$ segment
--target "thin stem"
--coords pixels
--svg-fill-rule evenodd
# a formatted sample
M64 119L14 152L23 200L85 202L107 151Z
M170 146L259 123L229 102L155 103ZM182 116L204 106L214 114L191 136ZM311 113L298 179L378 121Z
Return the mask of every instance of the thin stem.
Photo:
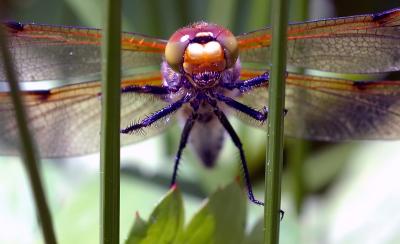
M119 226L120 204L120 108L120 60L121 38L120 34L121 28L121 4L120 0L107 0L105 5L106 11L102 47L102 109L101 146L100 150L101 158L101 212L100 235L101 243L119 243Z
M305 191L304 172L304 162L307 156L309 149L309 142L303 139L292 138L288 141L287 148L286 146L288 156L287 160L289 168L291 187L293 193L297 214L300 214L302 208ZM290 7L291 11L291 16L290 16L293 21L305 21L308 16L309 0L297 0L290 3L292 3ZM300 108L292 112L299 116L301 122L297 124L298 127L304 129L304 121L301 116L304 116L304 112ZM300 89L298 96L306 98L307 97L307 93Z
M265 197L264 222L264 239L266 244L279 243L280 206L281 196L282 162L283 160L283 129L284 109L285 87L286 63L287 24L288 14L288 9L287 0L272 0L272 66L269 89L269 101L268 99L269 108L267 144L266 176L265 185L266 192Z
M29 178L37 211L40 221L44 238L47 244L51 244L56 243L56 238L52 222L50 211L47 203L41 178L38 167L39 161L36 151L35 145L28 128L26 112L20 95L20 90L16 75L14 71L12 57L8 48L6 37L4 33L3 27L0 27L0 44L1 52L3 55L4 68L6 73L7 80L9 81L10 91L11 98L14 105L16 121L20 137L22 158Z

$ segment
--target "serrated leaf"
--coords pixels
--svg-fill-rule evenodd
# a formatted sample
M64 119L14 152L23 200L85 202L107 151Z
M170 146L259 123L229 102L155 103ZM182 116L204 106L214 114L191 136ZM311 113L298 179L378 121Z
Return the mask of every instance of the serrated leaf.
M212 195L210 197L201 210L193 217L180 240L180 243L200 244L207 243L241 243L244 237L246 217L246 200L242 190L237 183L233 183L217 191Z
M193 244L202 244L213 243L214 234L215 230L215 216L211 213L207 204L200 209L200 211L195 214L189 224L184 233L179 240L178 243Z
M139 214L137 213L135 217L135 221L133 226L130 232L128 240L127 239L126 243L139 243L140 241L141 240L145 238L147 233L148 227L147 222L141 218Z
M172 188L168 193L156 207L150 216L147 223L139 218L137 218L130 234L126 242L128 244L134 244L138 243L143 244L172 243L174 242L182 230L184 221L184 213L182 199L180 191L176 188Z

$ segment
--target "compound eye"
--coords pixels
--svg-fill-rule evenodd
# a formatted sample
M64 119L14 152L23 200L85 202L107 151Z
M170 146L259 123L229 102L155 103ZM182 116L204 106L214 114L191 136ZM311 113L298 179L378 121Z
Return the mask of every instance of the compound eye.
M172 69L178 72L180 71L180 66L181 68L184 61L184 56L185 50L189 43L190 36L186 34L184 35L183 35L179 32L175 32L171 37L168 42L165 49L165 57L168 64Z
M237 60L239 51L236 37L229 31L225 29L217 36L216 40L224 47L225 51L225 56L226 60L227 68L230 68L234 66Z

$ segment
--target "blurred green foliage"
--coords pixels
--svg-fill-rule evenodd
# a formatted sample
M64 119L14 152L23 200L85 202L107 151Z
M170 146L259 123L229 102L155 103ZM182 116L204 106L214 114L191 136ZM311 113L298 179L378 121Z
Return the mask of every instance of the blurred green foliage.
M208 200L193 217L185 227L183 223L184 208L180 191L176 188L172 188L156 207L147 221L143 220L137 213L133 227L126 242L127 244L142 243L184 243L188 244L205 243L241 243L245 241L246 204L246 198L244 193L236 182L218 190L210 196Z

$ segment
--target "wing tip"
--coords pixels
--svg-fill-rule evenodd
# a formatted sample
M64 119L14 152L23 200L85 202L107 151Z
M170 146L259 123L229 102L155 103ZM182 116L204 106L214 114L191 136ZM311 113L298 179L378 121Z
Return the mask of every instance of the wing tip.
M6 21L2 23L10 30L10 31L15 32L23 31L24 29L24 25L21 23L17 21L9 20L11 21Z
M388 18L392 18L390 17L398 15L400 19L400 8L394 8L389 10L377 13L376 13L372 15L373 21L377 21L379 22L383 20L386 20Z

